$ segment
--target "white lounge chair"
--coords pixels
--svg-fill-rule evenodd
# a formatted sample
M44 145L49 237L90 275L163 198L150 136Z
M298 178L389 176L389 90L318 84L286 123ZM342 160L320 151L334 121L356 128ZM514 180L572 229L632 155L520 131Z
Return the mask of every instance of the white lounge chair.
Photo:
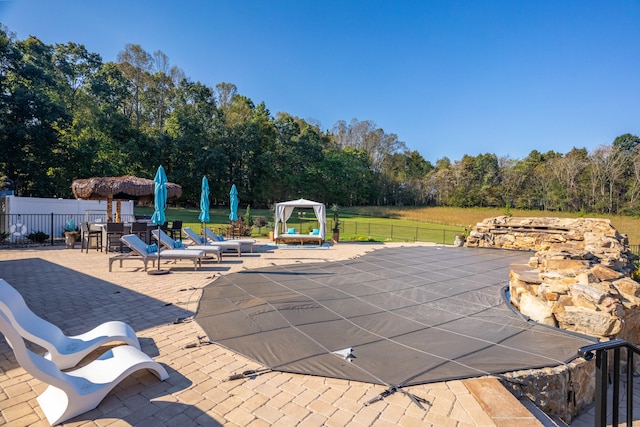
M186 236L196 245L201 245L206 243L207 242L207 238L198 235L194 230L189 227L183 227L183 230Z
M240 243L240 252L242 249L242 242L234 240L232 241L218 241L212 242L208 239L206 237L202 237L197 234L189 227L184 227L183 230L188 238L198 246L203 245L211 245L220 246L223 248L230 248L236 251L238 246L236 243ZM253 252L253 247L251 244L251 252Z
M136 235L130 234L121 237L121 241L129 248L131 249L131 253L110 257L109 262L109 271L112 271L112 263L116 261L120 261L120 268L124 260L141 260L144 264L144 270L146 271L148 266L148 262L151 261L153 266L158 258L158 248L149 253L148 246ZM195 271L201 264L201 260L206 256L205 252L196 250L160 250L160 260L168 260L189 259L193 261Z
M36 398L49 423L55 425L95 408L103 399L119 382L132 373L142 369L148 369L163 381L168 378L168 374L163 367L137 348L129 345L117 346L104 353L95 360L84 366L74 370L63 372L51 361L33 352L26 347L24 339L4 314L0 311L0 330L11 347L20 366L32 376L48 385L44 392Z
M226 240L221 236L208 229L204 228L206 237L210 239L213 243L213 244L217 245L223 242L239 242L243 246L248 246L252 254L253 252L253 246L256 242L256 239L245 238L229 240Z
M77 365L83 358L96 349L105 344L116 342L123 342L139 349L140 345L136 334L128 324L120 321L111 321L104 323L85 333L74 336L67 336L55 325L37 316L34 312L30 310L20 293L4 279L0 279L0 310L9 320L15 329L26 339L44 348L47 352L44 357L56 364L59 369L67 369Z
M204 251L207 255L215 254L219 263L221 259L222 250L229 248L237 251L239 257L241 253L241 249L239 244L235 245L229 245L225 246L221 245L182 245L182 242L177 242L169 236L162 230L157 230L152 230L153 237L165 248L175 250L197 250Z

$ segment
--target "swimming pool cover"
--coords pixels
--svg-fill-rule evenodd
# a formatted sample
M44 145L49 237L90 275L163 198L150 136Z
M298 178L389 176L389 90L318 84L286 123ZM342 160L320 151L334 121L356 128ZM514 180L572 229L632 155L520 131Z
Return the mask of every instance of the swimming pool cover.
M591 339L529 322L508 307L502 295L502 289L508 284L510 263L525 264L532 253L492 249L425 246L379 249L358 258L340 261L277 266L224 275L205 287L195 319L205 330L210 340L245 356L272 370L355 380L391 386L403 386L559 365L572 360L581 346L593 343Z

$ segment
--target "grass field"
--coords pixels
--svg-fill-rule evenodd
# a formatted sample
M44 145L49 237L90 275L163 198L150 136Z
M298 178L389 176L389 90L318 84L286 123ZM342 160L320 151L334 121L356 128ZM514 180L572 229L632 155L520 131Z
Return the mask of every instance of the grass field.
M421 223L441 224L450 226L467 227L472 226L486 218L505 215L505 209L495 208L467 208L428 207L418 208L372 207L360 207L358 208L349 208L349 212L355 213L361 216L370 216L381 218L409 220ZM635 245L640 244L640 218L624 216L571 213L511 209L510 214L515 217L564 217L568 218L589 217L605 218L610 220L612 224L620 233L628 236L630 243Z
M452 243L455 235L460 233L486 218L505 215L505 209L479 208L456 208L434 207L415 208L379 207L357 207L340 209L341 240L354 241L365 241L369 240L382 241L388 240L401 241L428 241ZM511 209L509 213L513 216L565 217L597 217L610 219L612 224L620 233L628 235L630 244L640 244L640 219L626 216L587 215L542 211L530 211ZM167 208L166 215L168 221L182 220L184 226L188 226L199 232L202 226L198 219L199 209L175 208ZM206 225L215 230L226 227L229 213L228 209L210 209L211 222ZM267 210L251 209L251 217L264 216L270 224L265 228L252 230L255 237L267 237L273 223L273 211ZM292 217L288 223L304 232L316 227L313 213L302 217ZM151 215L154 209L147 207L135 207L135 214ZM331 213L327 212L328 235L333 223ZM244 211L240 208L239 215L244 215Z

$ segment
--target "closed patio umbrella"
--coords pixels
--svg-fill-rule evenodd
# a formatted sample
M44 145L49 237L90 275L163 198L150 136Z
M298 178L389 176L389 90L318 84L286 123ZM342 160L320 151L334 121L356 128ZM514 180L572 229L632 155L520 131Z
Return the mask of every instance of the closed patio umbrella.
M154 190L154 212L151 218L151 221L158 226L158 233L160 233L160 228L166 221L165 213L167 198L167 188L166 183L168 181L163 167L160 165L154 178L155 187ZM164 274L169 273L169 270L160 270L160 245L158 244L157 256L158 270L149 270L147 274Z
M235 184L233 184L231 189L230 192L230 213L229 217L230 221L237 221L238 219L237 211L238 207L238 193Z
M198 218L203 224L203 231L206 226L206 223L210 221L209 208L210 205L209 200L209 195L210 191L208 181L205 175L202 179L201 193L200 206L201 212ZM207 243L206 234L203 242L206 246Z

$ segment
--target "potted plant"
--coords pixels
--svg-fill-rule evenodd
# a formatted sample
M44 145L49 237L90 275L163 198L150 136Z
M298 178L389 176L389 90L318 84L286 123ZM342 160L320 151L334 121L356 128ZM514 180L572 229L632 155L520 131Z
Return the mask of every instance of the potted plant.
M76 241L80 238L80 233L78 229L75 225L73 218L70 218L67 222L64 228L65 243L67 248L74 249Z
M275 220L276 222L275 215L276 204L271 204L269 207L273 221L268 223L267 227L271 229L269 233L269 240L273 242L275 239L274 240L275 228Z
M339 242L340 234L340 224L338 212L339 208L336 204L332 204L331 210L333 213L333 228L332 230L333 234L332 239L334 243L338 243Z

